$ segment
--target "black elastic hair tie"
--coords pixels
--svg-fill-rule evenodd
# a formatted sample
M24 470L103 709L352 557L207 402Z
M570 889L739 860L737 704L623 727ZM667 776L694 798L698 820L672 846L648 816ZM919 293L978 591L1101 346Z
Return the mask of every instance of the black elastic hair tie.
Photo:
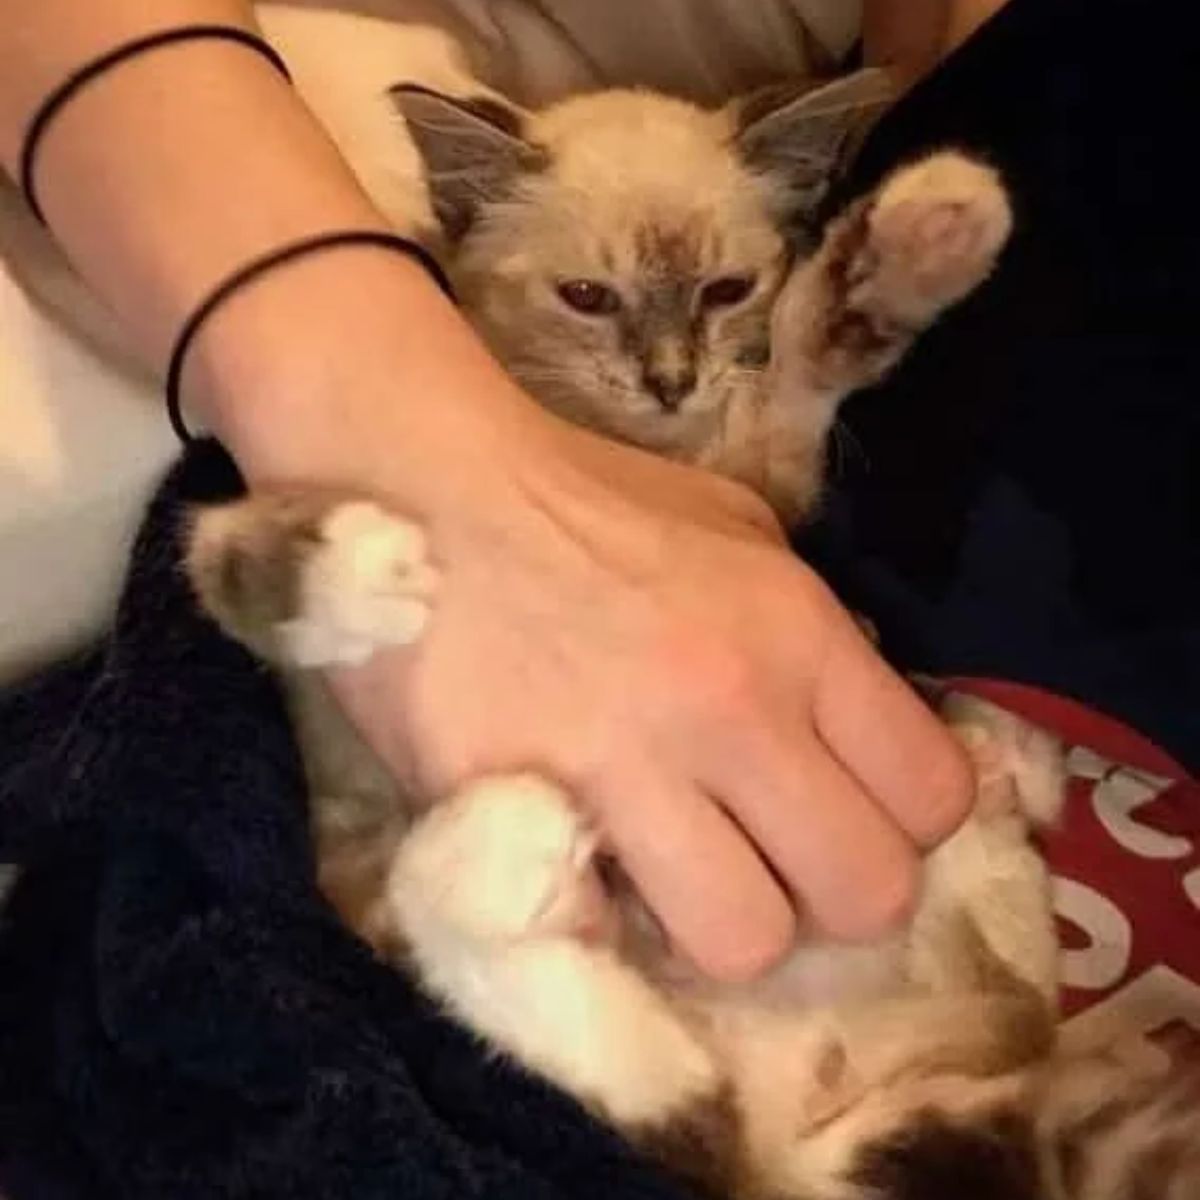
M181 382L188 351L207 318L232 295L271 270L300 258L328 249L350 246L371 246L385 248L404 255L420 264L448 298L454 300L453 289L444 271L436 260L424 247L405 237L376 230L342 230L316 235L269 252L241 267L216 287L185 322L175 342L168 364L165 388L167 413L173 430L185 446L194 440L181 414Z
M238 44L254 51L268 61L289 83L291 78L283 59L263 38L243 28L220 25L194 25L164 30L141 37L117 47L82 65L47 96L33 116L24 137L19 162L19 182L27 204L36 217L44 223L44 216L36 195L35 172L38 149L51 122L79 91L89 83L130 59L165 46L188 41L217 40Z

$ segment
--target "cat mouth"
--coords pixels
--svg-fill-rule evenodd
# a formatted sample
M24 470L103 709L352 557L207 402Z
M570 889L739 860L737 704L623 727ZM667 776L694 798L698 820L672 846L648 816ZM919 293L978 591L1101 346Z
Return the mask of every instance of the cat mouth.
M670 412L655 410L642 417L632 417L623 422L619 435L647 447L669 452L690 451L697 452L720 434L722 425L720 404L710 404L690 409L686 407Z
M675 408L665 408L653 396L631 388L619 379L588 378L585 387L564 379L558 370L547 370L542 364L509 363L511 373L540 405L580 425L638 447L671 456L697 457L708 443L722 435L723 413L737 389L726 379L698 388Z

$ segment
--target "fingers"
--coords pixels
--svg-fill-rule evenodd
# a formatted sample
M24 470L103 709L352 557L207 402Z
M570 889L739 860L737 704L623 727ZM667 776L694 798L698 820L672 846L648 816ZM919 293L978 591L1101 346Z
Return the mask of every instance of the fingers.
M712 764L714 784L724 802L788 886L800 907L803 922L818 934L844 940L864 940L888 934L909 916L916 895L918 864L915 846L809 731L786 739L772 734L759 722L738 730L723 748L723 759Z
M963 749L913 690L878 657L848 619L842 636L835 642L818 685L814 703L814 720L820 738L858 784L923 848L933 847L952 833L968 813L973 789L971 769Z
M596 799L612 847L642 897L666 929L673 943L709 976L731 982L755 977L785 953L794 939L795 919L792 904L746 837L720 807L697 790L672 785L662 773L648 769L628 776L616 787L606 779L609 793Z

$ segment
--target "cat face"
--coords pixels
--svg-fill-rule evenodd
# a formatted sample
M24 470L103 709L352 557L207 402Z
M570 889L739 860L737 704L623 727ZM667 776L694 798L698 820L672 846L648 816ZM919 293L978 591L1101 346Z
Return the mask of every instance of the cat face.
M399 87L392 94L425 161L431 198L452 252L451 269L465 307L502 362L538 401L573 421L652 450L735 474L767 406L765 384L771 308L796 247L790 232L814 212L846 138L883 96L882 80L876 72L864 72L823 88L762 94L715 112L650 92L608 91L572 98L535 114L522 113L493 98L455 100L417 88Z

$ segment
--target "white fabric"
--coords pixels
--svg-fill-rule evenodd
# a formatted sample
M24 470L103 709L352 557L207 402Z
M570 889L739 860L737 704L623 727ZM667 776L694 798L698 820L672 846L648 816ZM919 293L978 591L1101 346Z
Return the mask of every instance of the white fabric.
M0 258L0 679L48 657L98 629L110 611L129 539L144 501L174 449L157 395L147 384L106 365L30 306ZM475 64L493 84L530 104L573 90L617 83L640 83L711 100L804 69L810 49L805 28L829 57L841 57L854 39L860 20L861 0L299 0L305 7L342 7L393 17L437 22L463 38ZM42 292L61 292L64 282L18 226L23 277L35 270ZM13 221L0 196L0 232L13 255Z
M141 507L174 448L155 395L103 364L33 309L0 262L0 680L48 658L97 630L111 610L126 546Z
M486 48L492 83L514 97L534 104L586 86L638 83L708 101L722 100L737 91L780 79L810 65L809 38L813 38L829 58L840 58L850 48L861 22L861 0L582 0L446 0Z
M390 20L439 24L464 43L479 74L512 98L532 105L572 91L611 85L648 85L706 101L722 100L740 90L779 80L811 65L811 48L823 59L839 61L851 47L861 27L862 0L293 0L299 7L344 9Z

